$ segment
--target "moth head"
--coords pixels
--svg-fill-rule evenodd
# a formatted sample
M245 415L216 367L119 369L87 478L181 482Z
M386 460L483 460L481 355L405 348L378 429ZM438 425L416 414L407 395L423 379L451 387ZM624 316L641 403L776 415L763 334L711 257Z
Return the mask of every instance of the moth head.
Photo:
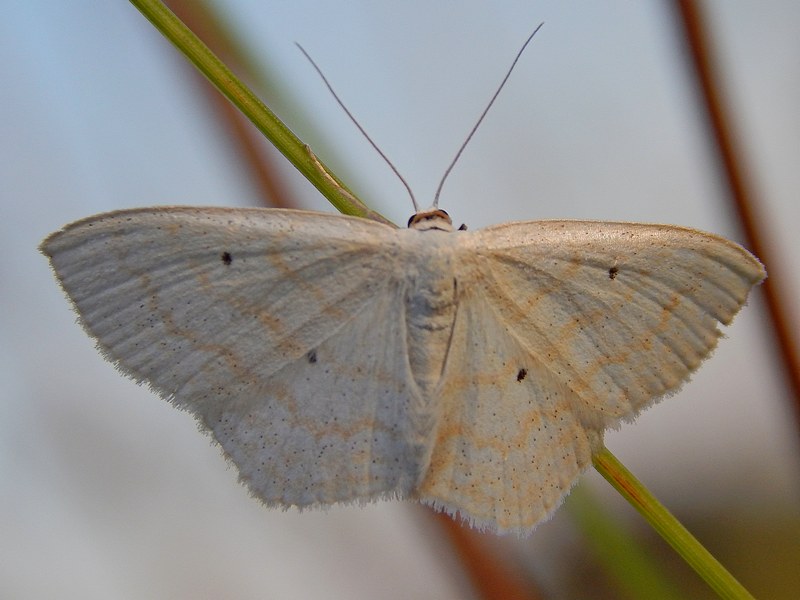
M412 228L420 231L433 230L452 232L453 228L451 219L446 211L436 208L432 208L417 212L411 216L408 222L408 228Z

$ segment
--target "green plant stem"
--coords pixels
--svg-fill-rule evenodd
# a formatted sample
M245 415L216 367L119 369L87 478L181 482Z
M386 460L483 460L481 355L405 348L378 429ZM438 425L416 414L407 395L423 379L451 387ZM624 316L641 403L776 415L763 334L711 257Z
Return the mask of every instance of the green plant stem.
M735 600L753 599L753 597L692 535L618 460L609 450L604 448L593 456L593 463L598 472L637 509L651 525L721 598Z
M366 206L311 152L310 148L299 139L236 76L159 0L129 0L135 7L204 74L207 79L240 110L295 167L342 213L376 220L389 224L388 220Z
M660 563L631 533L629 529L612 516L592 494L589 487L583 482L571 490L564 507L568 510L573 520L582 530L584 539L610 583L616 586L620 598L659 600L673 600L682 596L678 581L671 581Z

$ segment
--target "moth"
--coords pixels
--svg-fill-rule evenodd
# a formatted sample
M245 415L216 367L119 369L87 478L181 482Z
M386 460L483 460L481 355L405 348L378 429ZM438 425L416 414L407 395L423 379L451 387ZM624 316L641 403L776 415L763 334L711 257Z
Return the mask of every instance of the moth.
M83 326L103 355L119 370L193 416L215 438L251 492L268 506L309 507L392 498L418 500L489 531L527 533L556 509L603 442L603 434L679 388L713 350L720 335L719 323L728 324L766 273L759 261L742 247L711 234L677 226L587 221L513 222L472 231L454 230L447 212L436 208L415 213L406 230L355 217L296 210L163 207L119 211L82 219L49 236L42 245Z
M443 182L499 93L536 29L522 46L502 82L442 178L431 209L416 210L405 230L367 219L299 210L160 207L111 212L80 220L49 236L41 245L85 329L106 359L127 375L194 417L219 444L251 492L268 506L311 507L394 498L420 501L486 530L526 534L554 512L603 442L603 434L676 390L713 350L721 333L717 324L728 324L766 273L757 259L742 247L715 235L677 226L593 221L517 221L474 231L454 230L449 214L437 207ZM334 97L373 145L315 64L311 61Z

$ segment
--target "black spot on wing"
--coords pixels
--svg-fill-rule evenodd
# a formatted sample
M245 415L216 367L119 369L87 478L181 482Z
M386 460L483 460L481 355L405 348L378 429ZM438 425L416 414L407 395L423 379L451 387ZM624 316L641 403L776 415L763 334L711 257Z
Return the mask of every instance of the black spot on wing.
M517 374L516 380L519 382L523 381L526 378L527 374L527 369L525 368L520 368Z
M233 260L233 258L230 252L226 251L222 253L221 257L221 261L227 266L231 264Z

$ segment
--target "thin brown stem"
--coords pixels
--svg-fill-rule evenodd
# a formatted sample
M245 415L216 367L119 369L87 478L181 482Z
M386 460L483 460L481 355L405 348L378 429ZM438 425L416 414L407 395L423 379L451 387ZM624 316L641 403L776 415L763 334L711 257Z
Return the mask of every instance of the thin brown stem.
M756 196L743 159L744 154L738 147L728 108L717 80L716 69L708 33L699 3L695 0L678 0L675 5L683 27L691 63L704 106L709 132L714 140L728 185L729 197L732 202L745 236L745 243L765 264L770 275L762 286L767 309L778 348L787 383L794 397L794 413L796 418L798 435L800 435L800 354L793 332L798 332L798 327L793 325L781 285L785 280L780 271L780 265L771 246L765 241L771 237L764 233L764 219L758 214Z

